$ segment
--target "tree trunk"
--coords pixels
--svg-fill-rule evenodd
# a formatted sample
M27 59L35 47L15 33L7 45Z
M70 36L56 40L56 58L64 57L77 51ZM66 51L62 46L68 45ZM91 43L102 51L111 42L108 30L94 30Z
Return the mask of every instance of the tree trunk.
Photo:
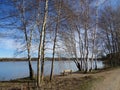
M53 77L53 73L54 65L55 55L55 51L56 47L57 37L59 26L59 22L60 14L61 4L60 0L57 1L59 1L58 4L59 2L58 11L57 22L56 23L55 34L53 48L53 52L52 57L51 70L50 77L50 81L52 81Z
M34 79L34 72L32 68L31 60L30 59L28 65L29 63L29 73L30 79Z
M43 82L44 74L44 68L45 56L44 58L45 52L45 38L46 34L46 30L45 28L45 32L43 40L43 45L42 54L41 67L41 82Z
M32 32L33 30L30 31L30 38L28 38L27 27L26 21L25 18L26 20L25 13L25 6L24 8L25 4L25 2L26 1L22 0L22 8L23 12L21 12L21 21L23 25L23 29L26 43L27 51L28 58L27 56L28 60L29 70L29 75L30 79L33 79L34 77L34 73L32 67L31 60L31 56L30 54L31 50L30 52L31 48L31 44L32 36Z
M48 0L46 0L45 5L45 9L44 18L43 22L42 27L40 38L39 46L38 51L38 56L37 69L37 86L40 87L40 82L41 84L40 79L41 81L40 74L40 62L42 55L43 57L42 52L43 48L43 44L45 33L46 25L48 12Z

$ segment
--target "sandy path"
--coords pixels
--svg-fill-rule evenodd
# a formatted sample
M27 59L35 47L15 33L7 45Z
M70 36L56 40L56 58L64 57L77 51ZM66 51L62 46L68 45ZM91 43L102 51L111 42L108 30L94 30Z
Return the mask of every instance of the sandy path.
M102 80L99 82L95 83L92 90L120 90L120 69L116 69L116 70L107 71L102 73L99 73L99 75L104 77L104 80Z

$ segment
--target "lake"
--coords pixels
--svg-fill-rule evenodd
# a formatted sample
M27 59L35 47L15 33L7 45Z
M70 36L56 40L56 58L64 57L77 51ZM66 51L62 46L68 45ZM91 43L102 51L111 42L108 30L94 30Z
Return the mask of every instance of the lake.
M12 80L13 79L25 77L29 76L28 66L28 62L26 61L19 61L21 62L16 61L14 62L0 62L0 81ZM63 70L67 69L71 69L73 71L77 71L78 69L76 67L75 63L72 61L55 61L54 64L54 74L56 74L56 75L61 73ZM51 62L52 61L45 61L45 68L44 73L45 75L49 75L50 74ZM36 61L32 61L32 65L35 73L37 73L37 63ZM103 62L101 61L97 61L97 64L98 68L103 68L104 66ZM94 65L93 63L93 67L94 69Z

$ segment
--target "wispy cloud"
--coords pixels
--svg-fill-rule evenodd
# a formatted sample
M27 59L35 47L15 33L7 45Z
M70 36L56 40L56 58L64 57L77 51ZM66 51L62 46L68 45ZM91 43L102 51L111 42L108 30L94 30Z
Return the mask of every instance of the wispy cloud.
M18 51L18 47L20 50L20 48L24 46L25 45L20 44L22 43L17 41L16 43L16 40L15 40L11 38L0 38L0 48L4 50L4 51L0 51L0 55L1 53L2 52L9 52L10 54L10 51L15 52L17 49ZM46 48L46 50L45 54L46 52L45 56L51 56L52 52L52 49L53 45L51 44L48 45L48 43L45 48ZM38 52L38 43L34 44L36 43L32 44L32 53L31 54L36 56ZM4 54L4 56L5 56L5 55Z
M0 38L0 48L11 49L15 50L17 48L21 45L20 44L19 42L15 42L15 40L14 39L6 38Z

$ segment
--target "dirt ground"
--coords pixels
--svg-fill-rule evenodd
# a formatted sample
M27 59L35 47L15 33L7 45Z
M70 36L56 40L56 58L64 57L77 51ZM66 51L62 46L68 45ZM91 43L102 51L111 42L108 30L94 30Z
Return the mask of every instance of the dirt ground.
M104 72L100 73L99 73L95 76L99 77L103 77L103 79L96 83L94 85L92 89L93 90L120 90L120 68L119 68L117 69L116 69Z
M49 82L48 78L46 78L42 86L42 88L37 89L36 86L35 81L30 81L25 79L25 80L10 81L6 82L0 82L0 90L120 90L120 70L119 68L117 69L107 70L106 72L106 70L95 73L94 72L87 74L75 73L65 76L55 76L53 81L51 82Z

